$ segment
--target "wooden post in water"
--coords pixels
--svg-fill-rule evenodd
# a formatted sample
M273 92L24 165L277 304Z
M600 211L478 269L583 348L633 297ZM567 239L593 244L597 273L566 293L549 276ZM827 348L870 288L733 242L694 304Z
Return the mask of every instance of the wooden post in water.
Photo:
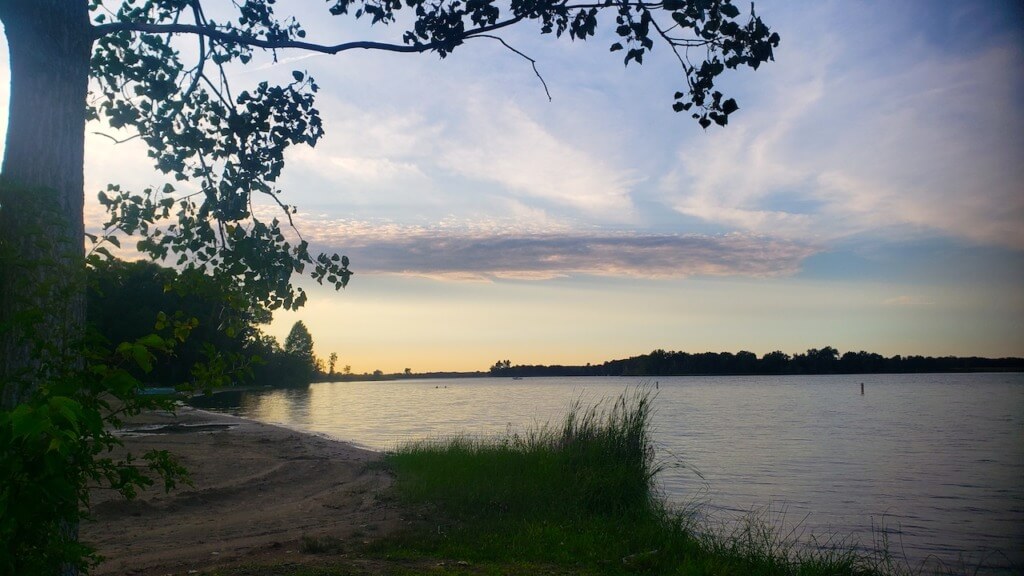
M860 386L861 392L860 390L861 395L864 395L864 385L863 381L860 385Z

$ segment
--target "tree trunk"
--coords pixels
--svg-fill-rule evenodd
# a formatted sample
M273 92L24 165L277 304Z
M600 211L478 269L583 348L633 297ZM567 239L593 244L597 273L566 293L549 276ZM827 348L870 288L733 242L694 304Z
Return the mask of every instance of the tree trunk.
M8 410L23 400L42 382L67 368L69 346L81 336L84 319L84 292L82 288L84 132L91 38L87 0L0 0L0 15L8 41L11 72L9 122L0 181L0 382L3 388L0 406Z

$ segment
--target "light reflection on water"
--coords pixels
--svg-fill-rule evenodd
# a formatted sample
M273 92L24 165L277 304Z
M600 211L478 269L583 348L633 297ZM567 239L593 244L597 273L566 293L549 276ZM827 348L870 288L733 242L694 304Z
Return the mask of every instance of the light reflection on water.
M787 530L796 524L803 533L836 534L870 545L881 527L898 534L891 535L893 552L903 551L916 563L930 556L957 564L963 556L969 568L984 560L1008 571L1007 562L1024 567L1024 374L782 376L778 377L657 377L658 390L653 433L662 459L671 466L659 477L667 499L678 504L704 502L704 514L723 525L752 510L769 510L771 519ZM520 380L486 378L379 382L320 383L301 390L270 390L223 397L221 409L258 420L323 434L383 451L405 441L459 434L499 434L559 420L576 398L587 404L614 397L642 381L624 378L531 378ZM867 393L861 397L859 383L864 381Z

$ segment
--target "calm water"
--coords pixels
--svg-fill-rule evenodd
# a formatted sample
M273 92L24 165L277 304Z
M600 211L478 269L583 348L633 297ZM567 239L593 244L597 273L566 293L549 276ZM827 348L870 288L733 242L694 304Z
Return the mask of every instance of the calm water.
M914 564L933 557L957 566L990 564L996 572L1019 573L1024 565L1024 374L785 376L781 377L659 377L654 428L660 457L671 465L659 478L667 499L678 504L701 503L703 512L714 525L729 526L750 511L759 511L782 530L815 535L835 534L868 545L885 533L895 554L903 551ZM640 380L623 378L530 378L522 380L496 379L418 380L391 382L313 384L306 390L279 390L223 395L215 408L384 450L404 441L462 433L493 434L559 420L574 399L590 403L616 396Z

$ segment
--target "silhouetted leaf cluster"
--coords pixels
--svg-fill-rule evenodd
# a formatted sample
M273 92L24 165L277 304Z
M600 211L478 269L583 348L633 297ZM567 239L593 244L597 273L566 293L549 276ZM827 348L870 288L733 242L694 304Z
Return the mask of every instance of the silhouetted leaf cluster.
M221 386L253 383L276 386L305 385L312 380L317 365L312 353L312 337L303 325L304 336L291 334L283 349L274 338L261 332L260 326L272 320L269 309L253 305L237 285L190 270L178 271L147 262L126 262L115 260L97 260L90 271L88 299L88 324L95 337L106 343L128 342L171 327L175 321L188 326L189 334L164 357L148 359L146 369L135 369L135 376L147 383L201 390Z

